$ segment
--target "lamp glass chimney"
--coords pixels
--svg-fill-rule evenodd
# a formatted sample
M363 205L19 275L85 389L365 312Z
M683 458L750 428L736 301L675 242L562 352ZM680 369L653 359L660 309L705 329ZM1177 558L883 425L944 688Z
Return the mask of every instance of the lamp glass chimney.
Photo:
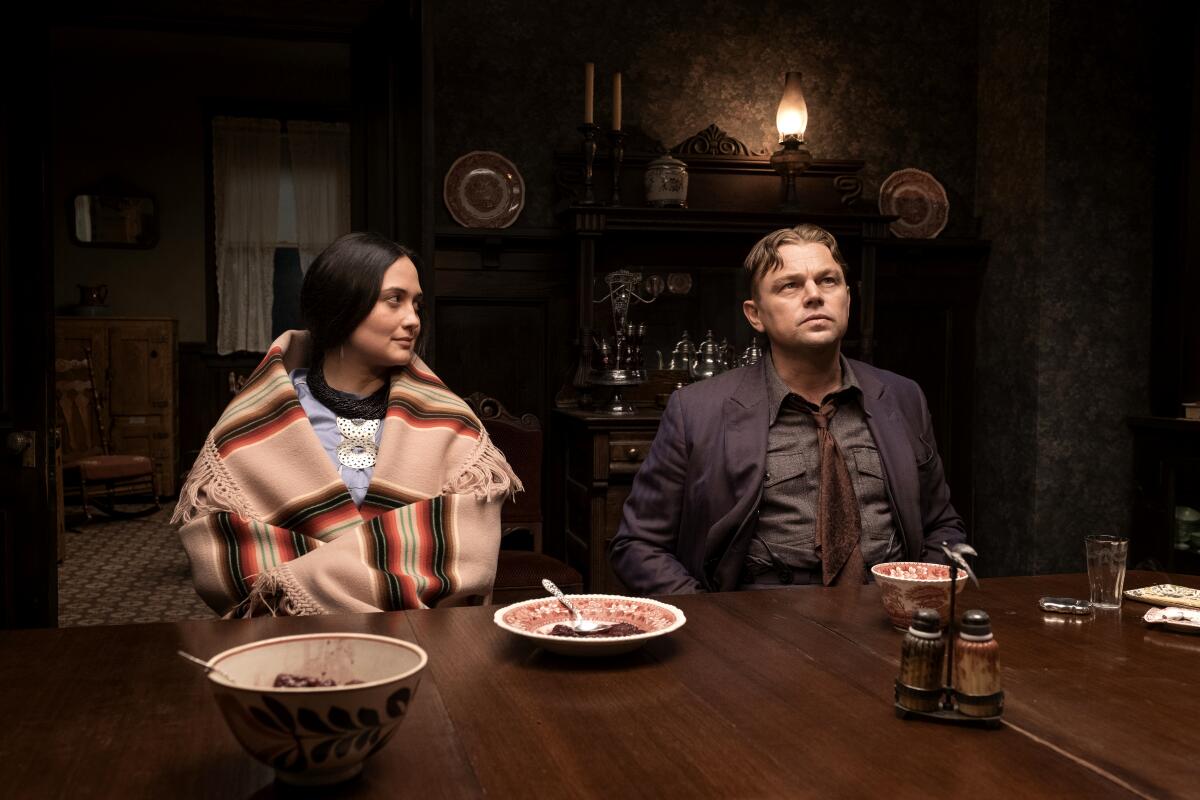
M792 141L804 142L808 119L808 110L801 87L801 73L797 71L786 72L784 91L777 110L776 122L779 134L779 142Z

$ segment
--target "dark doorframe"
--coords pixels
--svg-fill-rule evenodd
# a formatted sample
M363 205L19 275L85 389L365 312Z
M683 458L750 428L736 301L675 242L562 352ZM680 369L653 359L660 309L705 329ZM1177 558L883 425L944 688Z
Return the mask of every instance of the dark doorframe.
M422 313L425 357L430 360L434 351L434 245L433 224L437 182L434 177L434 158L432 4L415 0L392 0L373 10L366 24L356 28L352 42L352 100L355 114L352 123L352 229L372 231L411 247L425 257L419 273L426 299Z
M1165 5L1155 8L1156 40L1162 44L1155 52L1155 146L1154 271L1150 381L1151 413L1166 417L1177 417L1183 412L1179 403L1200 401L1200 335L1192 315L1200 285L1200 95L1200 11L1192 4Z
M0 627L44 627L57 625L57 543L58 511L55 496L53 401L53 278L48 163L49 126L49 26L43 18L8 22L0 36L0 203Z
M57 622L57 505L55 501L53 378L53 261L49 175L51 22L28 5L13 13L0 36L0 196L0 627L54 626ZM58 14L53 24L323 39L349 40L368 72L354 74L354 102L370 120L373 135L354 150L355 179L378 181L385 191L368 195L366 206L356 191L354 228L371 228L416 247L433 258L432 72L431 47L428 37L430 6L421 0L357 0L297 8L294 4L268 0L245 8L226 5L173 7L169 4L130 11L125 4L102 0ZM29 445L10 455L9 434L29 433ZM429 299L434 295L432 263L421 273ZM376 48L375 62L366 53Z

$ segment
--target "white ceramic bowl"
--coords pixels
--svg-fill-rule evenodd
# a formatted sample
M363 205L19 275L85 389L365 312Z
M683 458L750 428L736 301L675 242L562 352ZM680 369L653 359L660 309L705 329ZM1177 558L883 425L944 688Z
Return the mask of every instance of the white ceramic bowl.
M651 639L671 633L685 624L686 618L681 610L669 604L656 600L615 595L590 594L586 595L567 595L586 620L599 622L632 624L646 632L629 636L580 638L556 636L548 633L556 624L569 624L570 614L556 598L550 597L524 601L505 606L494 613L494 621L496 625L555 653L579 656L610 656L632 651Z
M907 629L911 623L914 611L923 608L938 610L943 626L949 625L950 585L949 566L920 562L890 562L875 565L871 570L876 582L880 587L884 608L894 627ZM959 569L956 582L956 591L960 594L966 583L967 573Z
M268 639L225 650L207 662L231 676L233 683L214 670L208 673L215 699L235 737L252 756L275 769L278 779L300 785L319 785L343 781L361 772L363 761L384 746L399 726L415 693L428 655L415 644L384 636L354 633L320 633ZM331 687L274 688L274 680L281 673L333 680L339 685ZM363 683L343 685L353 680Z

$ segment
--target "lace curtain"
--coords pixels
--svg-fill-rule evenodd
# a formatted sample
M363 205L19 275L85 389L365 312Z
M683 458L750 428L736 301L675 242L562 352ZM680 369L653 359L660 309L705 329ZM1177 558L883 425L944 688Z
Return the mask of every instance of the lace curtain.
M295 197L297 231L301 270L306 272L317 255L336 238L350 231L350 133L348 124L300 121L288 121L288 140Z
M217 349L222 355L238 351L265 352L271 341L271 312L273 301L274 257L278 239L278 211L282 153L282 133L280 120L216 117L213 122L214 146L213 170L216 230L216 268L219 305Z

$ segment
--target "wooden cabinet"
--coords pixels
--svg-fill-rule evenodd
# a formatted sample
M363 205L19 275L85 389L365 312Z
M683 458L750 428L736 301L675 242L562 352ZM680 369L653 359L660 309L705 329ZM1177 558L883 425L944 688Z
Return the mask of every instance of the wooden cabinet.
M843 343L843 352L916 380L926 394L953 501L970 530L973 517L972 450L974 387L975 317L979 288L988 253L988 243L971 239L915 241L861 235L875 229L875 220L856 217L838 227L832 219L819 221L844 238L852 276L857 275L855 298L861 308L851 319L850 334ZM635 416L611 416L579 409L559 409L552 420L562 448L555 466L565 473L562 503L565 528L562 557L584 574L590 591L620 593L624 590L608 566L607 547L618 526L624 501L657 429L659 412L643 404ZM657 210L604 209L575 212L607 220L583 252L591 260L601 245L621 251L624 263L664 263L666 256L642 257L637 247L653 249L659 240L676 242L676 254L690 253L691 263L710 268L696 270L697 282L711 282L719 272L717 253L728 263L752 244L748 236L780 225L780 219L761 215L678 212L673 221ZM699 310L701 320L725 319L738 351L750 337L737 298L746 296L746 290L715 292L714 307L706 310L697 301L684 310ZM695 217L704 222L705 254L685 249L678 237L682 223ZM669 297L657 305L630 312L652 326L671 312ZM625 391L626 400L644 403L654 395L638 386ZM636 221L655 222L651 235L633 234ZM694 331L702 328L672 318L668 333L687 327ZM661 346L672 340L668 337L657 340Z
M56 320L56 359L79 359L90 352L95 384L101 400L102 416L113 453L146 455L154 461L159 490L168 497L177 492L177 417L176 320L161 318L81 318L61 317ZM67 437L63 444L63 458L70 458L78 444Z
M1200 574L1200 536L1196 535L1195 524L1187 515L1200 508L1200 420L1158 417L1131 417L1128 422L1134 437L1135 502L1130 527L1130 549L1128 561L1131 568L1160 570L1173 573Z
M625 593L625 588L610 568L607 555L608 546L618 527L623 506L630 490L634 476L648 452L661 416L656 410L647 409L636 414L618 417L570 409L555 411L553 419L561 463L565 465L565 480L561 497L563 530L562 553L564 560L584 575L587 591L617 594Z
M916 381L926 395L938 446L954 506L963 517L969 532L973 531L974 509L973 465L974 389L977 302L990 247L986 241L971 239L908 240L891 238L873 241L877 260L874 364Z
M199 454L208 435L230 402L262 360L264 354L242 353L222 355L203 343L182 343L178 350L179 378L178 439L179 473L183 474L190 470Z

